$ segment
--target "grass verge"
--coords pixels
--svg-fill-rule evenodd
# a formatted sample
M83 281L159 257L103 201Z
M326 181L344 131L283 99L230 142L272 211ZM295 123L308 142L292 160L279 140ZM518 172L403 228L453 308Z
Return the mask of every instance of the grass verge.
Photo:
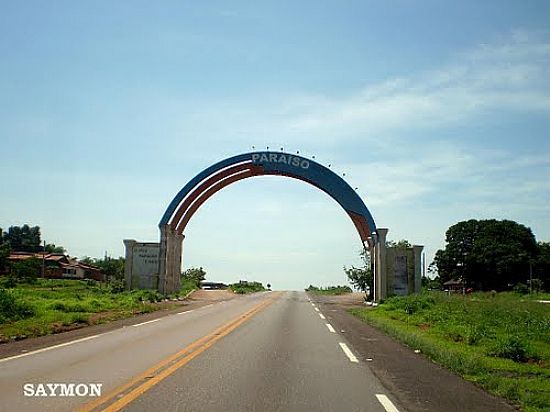
M259 292L266 290L262 283L253 281L251 282L245 282L237 283L229 285L230 290L237 294L243 294Z
M434 361L490 392L520 406L525 411L550 411L550 305L539 303L532 298L511 293L492 294L488 293L477 293L466 296L448 296L438 293L389 298L376 308L353 308L350 312L412 348L417 349Z
M147 313L163 309L170 309L177 306L176 302L167 301L165 296L153 290L116 291L108 285L91 281L39 279L35 284L21 284L9 289L0 289L0 343L15 340L61 332L93 324L102 323L131 316L142 313ZM178 294L170 295L172 299L182 296L191 291L192 287L186 287Z
M351 293L354 291L348 286L338 286L318 287L311 285L305 291L320 295L341 295Z

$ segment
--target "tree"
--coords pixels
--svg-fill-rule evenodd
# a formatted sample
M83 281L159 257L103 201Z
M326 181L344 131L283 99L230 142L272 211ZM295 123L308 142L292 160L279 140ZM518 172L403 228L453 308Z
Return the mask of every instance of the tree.
M4 243L2 239L1 232L2 234L1 228L0 231L0 273L6 272L6 268L8 264L8 258L10 254L11 250L10 246L8 243Z
M112 280L124 280L124 271L125 259L124 257L114 258L107 256L101 259L96 258L92 258L85 256L80 259L81 263L97 267L106 275L107 279Z
M412 247L412 246L408 240L402 239L398 241L397 242L392 240L388 241L386 241L386 247L391 247L401 249L407 249Z
M3 242L8 243L13 251L34 252L38 252L42 250L41 245L41 241L40 228L37 226L31 227L26 224L20 227L18 226L12 226L7 230L9 231L2 234Z
M447 229L445 249L436 251L434 262L442 283L452 279L461 279L469 286L484 290L505 290L519 282L526 282L529 278L529 270L530 264L537 255L537 245L534 235L530 229L516 222L507 220L471 220L459 222Z
M16 281L27 282L34 282L40 274L41 268L41 264L38 258L34 258L27 259L15 262L11 266L11 275Z
M190 282L194 283L196 287L200 287L200 282L205 280L206 273L203 269L202 267L198 268L191 268L184 271L181 276L182 282Z
M544 290L550 290L550 242L539 242L537 246L538 246L538 254L534 264L533 278L538 279L542 282Z
M42 245L41 235L39 226L30 227L27 223L21 227L17 226L12 226L7 230L9 231L2 234L2 230L0 228L1 241L8 244L12 251L36 253L44 251L48 253L60 253L65 254L66 250L61 246L57 246L54 244L47 244L44 249Z
M67 252L65 248L61 246L57 246L54 244L46 244L45 248L45 252L47 253L51 253L66 254Z
M362 267L356 267L352 265L349 269L344 266L344 270L349 280L353 285L356 288L362 291L368 296L366 291L371 290L371 296L374 289L374 275L371 268L370 255L366 249L363 249L360 254L364 264Z

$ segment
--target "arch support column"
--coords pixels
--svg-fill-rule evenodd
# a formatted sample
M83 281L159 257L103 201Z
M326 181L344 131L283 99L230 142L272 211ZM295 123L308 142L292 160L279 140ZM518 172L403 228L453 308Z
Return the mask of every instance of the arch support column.
M374 300L377 302L387 297L387 272L386 249L386 240L388 229L386 228L377 228L377 238L374 255L375 255L374 276Z

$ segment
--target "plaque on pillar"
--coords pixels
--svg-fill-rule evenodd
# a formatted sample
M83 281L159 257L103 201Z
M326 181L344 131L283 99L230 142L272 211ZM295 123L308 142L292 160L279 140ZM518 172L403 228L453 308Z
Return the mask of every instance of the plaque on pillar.
M159 264L159 256L160 248L159 243L149 242L138 242L125 240L126 252L125 270L126 286L129 289L156 289L158 286Z

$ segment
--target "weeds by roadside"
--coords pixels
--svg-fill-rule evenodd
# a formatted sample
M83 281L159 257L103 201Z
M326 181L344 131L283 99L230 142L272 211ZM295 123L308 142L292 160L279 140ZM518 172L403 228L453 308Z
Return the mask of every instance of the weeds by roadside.
M106 284L92 281L40 279L34 283L28 284L20 284L13 288L7 289L0 289L0 343L29 337L55 333L88 325L119 319L141 313L149 313L166 307L169 303L163 305L159 304L167 298L155 290L142 290L124 291L115 284ZM173 299L183 295L181 292L170 297ZM185 293L190 292L186 289L181 290Z
M353 314L381 329L411 347L420 351L438 363L491 392L521 405L525 411L550 410L550 306L537 302L532 298L514 293L477 293L466 296L448 296L438 293L389 298L376 308L352 309Z

